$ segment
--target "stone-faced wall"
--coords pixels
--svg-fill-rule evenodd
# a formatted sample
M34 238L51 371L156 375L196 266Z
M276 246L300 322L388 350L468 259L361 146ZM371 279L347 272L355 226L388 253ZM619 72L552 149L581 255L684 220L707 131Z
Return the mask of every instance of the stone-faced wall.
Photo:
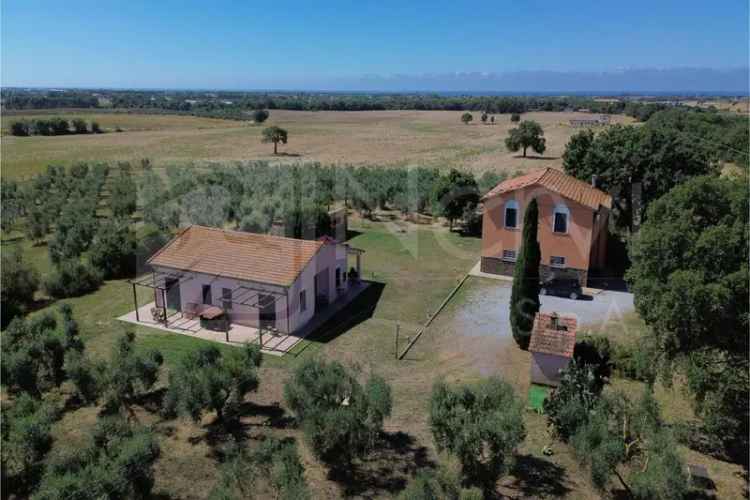
M582 286L587 286L588 282L588 273L586 270L570 268L562 268L552 267L542 264L540 267L540 277L543 281L554 277L568 279L577 279ZM512 276L516 263L493 257L483 257L481 259L480 270L485 273Z

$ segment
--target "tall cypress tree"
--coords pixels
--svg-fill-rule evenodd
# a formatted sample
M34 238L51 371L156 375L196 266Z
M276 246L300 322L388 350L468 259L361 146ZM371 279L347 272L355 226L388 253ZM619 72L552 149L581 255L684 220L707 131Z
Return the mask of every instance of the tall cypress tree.
M526 350L529 344L534 318L540 307L539 296L539 271L541 256L540 247L537 240L538 220L538 206L536 200L532 200L525 211L523 227L522 243L515 266L510 306L510 319L513 336L520 348Z

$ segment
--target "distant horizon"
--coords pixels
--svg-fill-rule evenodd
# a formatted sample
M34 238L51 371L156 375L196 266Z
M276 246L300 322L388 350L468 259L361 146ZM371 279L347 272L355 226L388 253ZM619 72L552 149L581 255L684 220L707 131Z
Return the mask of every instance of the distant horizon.
M665 0L658 2L632 0L625 9L616 4L575 0L562 3L530 1L501 3L481 0L472 3L381 0L375 3L280 1L267 9L251 2L181 0L156 2L137 0L116 4L103 4L94 0L71 0L65 3L28 0L21 2L3 2L0 20L0 84L5 87L155 89L206 89L232 91L276 89L283 91L435 92L586 93L646 93L747 92L749 87L748 3L735 0Z

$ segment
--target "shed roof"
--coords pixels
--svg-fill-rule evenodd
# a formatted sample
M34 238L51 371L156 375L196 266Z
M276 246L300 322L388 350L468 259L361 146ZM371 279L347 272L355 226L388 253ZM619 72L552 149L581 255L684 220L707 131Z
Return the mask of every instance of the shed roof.
M187 271L196 272L262 283L290 286L307 264L324 244L320 241L312 241L191 225L181 231L168 243L149 259L149 264Z
M536 170L524 175L503 181L485 195L482 199L487 199L504 193L513 191L533 185L538 184L558 194L590 208L596 210L601 206L611 209L612 201L611 196L587 183L556 169L550 167Z
M576 339L577 322L574 317L560 316L555 313L537 313L534 322L529 347L529 351L561 356L571 358L573 355Z

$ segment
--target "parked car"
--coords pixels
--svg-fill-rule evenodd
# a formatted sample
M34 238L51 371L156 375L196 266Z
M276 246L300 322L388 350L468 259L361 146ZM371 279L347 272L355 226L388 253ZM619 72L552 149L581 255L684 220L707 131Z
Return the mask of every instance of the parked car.
M554 278L542 282L540 286L540 295L552 295L569 298L575 300L583 296L582 289L578 280L576 279Z

